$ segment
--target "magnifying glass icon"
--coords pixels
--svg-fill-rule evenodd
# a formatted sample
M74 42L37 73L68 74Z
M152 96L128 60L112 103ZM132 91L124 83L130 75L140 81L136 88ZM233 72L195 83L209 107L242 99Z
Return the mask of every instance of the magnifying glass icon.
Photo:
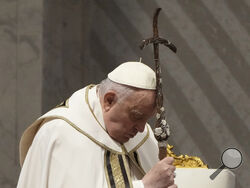
M228 148L222 153L221 158L222 165L211 175L210 174L210 179L214 180L217 175L225 168L233 169L237 168L241 165L242 161L242 154L238 149L234 148Z

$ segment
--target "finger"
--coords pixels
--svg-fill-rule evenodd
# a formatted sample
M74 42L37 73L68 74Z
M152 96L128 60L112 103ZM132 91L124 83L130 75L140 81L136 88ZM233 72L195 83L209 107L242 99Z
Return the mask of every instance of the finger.
M162 165L162 167L163 167L165 172L169 173L169 175L170 175L175 172L176 168L176 167L172 165L166 164L167 165Z
M176 173L173 173L170 178L171 181L172 179L174 184L174 180L176 177Z
M167 164L173 164L174 160L174 158L172 157L167 157L163 159L163 162Z
M170 176L173 175L175 171L176 167L171 165L166 165L162 167L163 169L162 173L166 176L168 177L172 177Z
M169 178L174 180L175 176L176 178L176 173L174 172L172 172L170 176L171 177Z
M174 185L174 181L175 183L174 178L174 177L175 176L171 175L168 181L168 186Z
M176 167L172 165L168 165L168 168L172 171L170 172L174 172L176 169Z
M175 172L170 170L171 169L167 169L165 172L165 178L169 180L174 180L175 176L176 178L176 173Z

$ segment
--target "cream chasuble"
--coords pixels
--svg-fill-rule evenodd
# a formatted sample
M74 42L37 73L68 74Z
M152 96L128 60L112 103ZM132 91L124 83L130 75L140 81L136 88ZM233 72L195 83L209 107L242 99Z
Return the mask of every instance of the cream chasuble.
M35 121L23 134L20 144L20 163L23 164L17 187L21 188L98 188L115 187L119 188L138 187L144 187L140 179L144 176L147 171L151 169L158 160L158 147L152 131L148 123L143 132L138 134L126 143L122 145L114 141L106 132L99 99L96 93L96 87L89 86L74 93L70 98Z

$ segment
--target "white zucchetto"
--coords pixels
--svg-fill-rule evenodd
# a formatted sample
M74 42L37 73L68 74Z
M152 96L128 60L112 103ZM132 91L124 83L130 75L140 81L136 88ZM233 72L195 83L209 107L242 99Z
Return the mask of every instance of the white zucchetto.
M126 62L120 65L111 72L108 74L108 78L112 81L117 83L134 87L143 89L154 90L156 89L156 76L154 71L148 66L147 65L140 62Z

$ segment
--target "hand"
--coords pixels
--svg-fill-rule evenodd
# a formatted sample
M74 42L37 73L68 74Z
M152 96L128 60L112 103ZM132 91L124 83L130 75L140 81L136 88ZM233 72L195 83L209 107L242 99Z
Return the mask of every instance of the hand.
M174 184L174 172L176 168L177 167L173 166L174 159L171 157L166 157L160 161L143 177L142 181L144 185L145 188L177 188L177 185Z

